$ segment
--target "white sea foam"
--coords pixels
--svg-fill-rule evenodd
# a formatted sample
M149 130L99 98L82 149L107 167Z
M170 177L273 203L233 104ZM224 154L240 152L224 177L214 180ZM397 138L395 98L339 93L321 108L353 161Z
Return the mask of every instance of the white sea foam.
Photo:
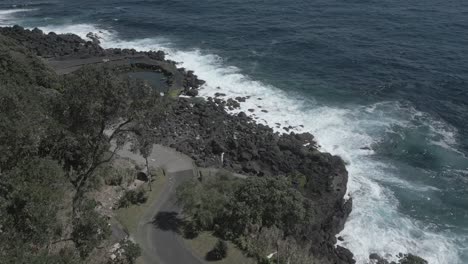
M315 135L323 149L341 157L350 164L347 167L350 177L348 187L349 194L354 200L354 208L341 235L345 240L342 244L353 252L358 263L366 263L370 253L378 253L389 258L400 252L409 252L422 256L432 264L456 264L461 262L457 254L457 246L455 240L446 234L438 234L428 230L419 223L398 212L398 201L392 192L378 183L390 179L409 188L420 188L420 191L434 191L432 187L415 186L398 178L394 173L390 165L373 159L373 151L360 149L380 141L379 135L387 131L392 131L395 126L405 127L414 125L414 118L433 128L433 133L448 146L454 145L454 131L442 123L432 124L426 115L410 107L402 107L398 102L384 102L367 106L330 107L303 96L291 94L267 84L256 81L245 75L238 68L225 65L221 57L211 54L206 54L198 50L181 51L173 48L168 40L163 38L154 38L125 41L117 38L116 34L110 30L104 30L88 24L55 27L44 27L43 30L61 33L73 32L83 37L89 32L96 32L103 37L103 47L133 48L140 50L163 50L167 52L170 59L180 62L180 66L194 70L199 77L208 82L200 91L201 96L211 96L216 92L226 93L227 97L250 96L249 100L242 104L241 110L254 109L256 121L268 124L278 131L284 132L281 127L286 126L296 127L300 131L308 131ZM280 129L276 127L275 123L281 123ZM268 113L259 111L264 108Z
M29 12L36 10L37 9L26 9L14 8L16 9L0 10L0 26L10 26L12 25L12 21L14 21L15 15L16 14L18 13Z

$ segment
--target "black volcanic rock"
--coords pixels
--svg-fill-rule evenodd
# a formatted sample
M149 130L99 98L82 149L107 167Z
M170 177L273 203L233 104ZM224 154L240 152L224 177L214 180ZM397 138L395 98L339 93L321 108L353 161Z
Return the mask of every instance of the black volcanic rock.
M24 46L38 55L45 58L58 57L74 57L85 58L105 55L106 51L97 44L90 41L85 41L78 36L73 34L60 34L60 35L53 33L45 34L40 30L36 29L32 30L25 29L19 26L12 27L8 27L0 28L0 34L10 37L16 40Z
M235 99L239 102L245 102L246 101L246 97L236 97Z
M198 95L198 90L194 89L189 89L186 93L186 95L194 97Z
M297 134L279 134L267 126L259 124L242 112L236 115L230 115L225 111L226 107L236 108L250 96L225 101L219 98L208 98L206 102L197 98L178 98L165 110L165 118L154 130L154 138L157 143L172 147L192 157L198 166L223 168L235 172L251 176L266 177L276 175L302 174L306 180L303 192L306 197L311 200L314 208L313 224L304 232L304 238L311 241L312 246L311 250L323 263L344 264L354 263L351 251L341 247L335 247L336 241L335 235L343 229L345 221L351 210L352 200L344 201L348 176L343 160L339 157L319 151L313 136L309 133ZM39 30L29 30L17 26L10 28L0 28L0 34L8 36L41 57L59 59L102 57L112 55L143 55L155 60L165 61L175 67L176 63L166 60L163 52L138 52L133 49L103 49L94 41L86 41L73 34L58 35L54 33L44 34ZM180 88L186 95L195 96L199 93L195 90L205 83L191 71L177 69L182 75ZM285 127L288 131L293 127Z
M177 78L177 89L180 93L192 96L197 96L199 92L195 90L206 82L201 80L195 75L193 71L187 71L182 68L177 69L175 62L169 60L165 60L165 53L162 51L157 51L139 52L134 49L104 49L99 46L99 36L95 33L91 32L86 35L91 41L82 40L79 36L72 34L57 34L53 32L45 34L37 28L32 30L25 29L19 26L0 28L0 33L17 41L18 45L23 46L38 56L47 59L59 60L80 59L86 59L98 57L104 57L121 56L119 57L136 56L152 60L165 62L168 65L172 65L172 73L165 72L166 75L171 75L171 78ZM174 71L182 73L175 76ZM136 65L140 67L146 65Z
M186 98L180 98L167 110L165 120L154 130L156 141L164 145L171 146L193 158L198 166L223 168L238 173L255 176L286 175L293 173L303 174L306 178L304 194L314 202L316 214L314 219L315 223L304 235L309 238L314 238L314 254L322 255L334 263L352 263L352 254L344 248L335 248L336 239L335 235L343 229L345 221L351 210L352 200L344 201L348 177L344 163L341 158L317 150L313 135L308 133L298 134L293 133L280 135L267 126L255 123L252 119L242 112L235 116L226 113L224 100L217 99L206 101L194 100ZM223 154L223 163L220 162Z
M100 43L99 36L97 34L90 32L85 36L88 38L92 40L93 44L99 45Z

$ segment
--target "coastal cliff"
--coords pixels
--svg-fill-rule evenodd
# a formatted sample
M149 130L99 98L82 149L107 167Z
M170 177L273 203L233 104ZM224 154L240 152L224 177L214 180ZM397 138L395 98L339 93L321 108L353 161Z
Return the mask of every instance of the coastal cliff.
M242 98L221 99L219 95L214 98L197 98L197 91L204 82L198 79L193 72L178 68L174 62L166 60L163 52L138 52L134 50L104 49L99 46L99 38L91 33L88 40L84 40L73 34L59 35L53 33L45 34L38 29L28 30L16 26L11 28L0 28L0 34L7 37L45 62L56 71L71 61L84 62L78 68L75 63L73 70L89 64L114 68L120 74L135 68L162 72L166 77L170 89L166 94L173 97L163 112L161 119L148 136L152 142L172 147L194 159L197 166L220 168L233 172L254 177L263 177L300 175L305 180L301 189L302 194L313 206L314 217L304 231L301 237L311 243L310 252L324 263L345 264L354 262L351 251L336 245L336 235L342 230L352 207L352 199L344 200L348 180L348 176L343 159L320 151L312 135L308 133L298 134L292 132L288 134L280 134L269 127L256 122L244 112L234 115L230 114L225 110L235 108L242 102ZM144 60L135 64L136 57ZM112 59L119 60L119 64L113 63ZM187 95L180 98L176 95Z

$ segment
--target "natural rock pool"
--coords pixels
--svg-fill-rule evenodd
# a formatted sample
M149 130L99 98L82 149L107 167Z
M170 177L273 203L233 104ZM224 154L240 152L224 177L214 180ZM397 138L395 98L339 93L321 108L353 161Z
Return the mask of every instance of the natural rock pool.
M149 85L158 91L166 93L169 89L169 85L167 83L167 78L164 74L160 72L150 71L137 71L135 72L128 72L123 75L125 75L131 79L138 80L142 81Z

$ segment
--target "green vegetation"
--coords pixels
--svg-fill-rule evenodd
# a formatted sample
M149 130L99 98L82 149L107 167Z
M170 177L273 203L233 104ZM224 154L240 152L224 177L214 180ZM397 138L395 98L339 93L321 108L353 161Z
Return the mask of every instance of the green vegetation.
M195 237L185 238L185 242L194 253L201 259L206 258L208 252L209 252L214 248L216 244L219 239L215 237L212 233L208 232L201 232ZM224 264L240 264L238 263L247 264L252 264L257 263L254 258L249 258L235 245L229 241L225 241L227 246L227 257L221 260L216 261L215 263Z
M24 48L15 41L0 34L0 56L1 60L0 65L0 81L3 85L7 84L11 85L30 86L41 86L47 88L52 88L56 89L59 87L58 78L51 70L45 67L40 59Z
M146 196L146 192L143 188L139 188L135 190L126 190L124 194L119 201L119 205L118 203L119 208L126 207L127 207L132 204L134 205L138 205L146 202L147 198Z
M102 182L114 186L121 186L132 171L117 171L109 165L119 148L128 142L147 159L153 145L152 130L159 123L166 105L180 91L172 90L167 97L161 97L157 91L137 81L123 79L110 67L85 67L69 75L59 76L44 65L42 61L15 41L0 35L0 242L0 259L2 263L69 264L96 263L92 258L111 233L107 219L97 212L98 204L87 195L98 188ZM266 256L275 253L274 258L276 263L319 263L310 254L310 245L304 237L309 228L321 228L310 226L316 216L312 203L301 194L307 183L303 174L289 177L254 177L241 180L227 175L207 178L201 181L192 180L178 189L178 199L189 219L183 226L190 245L220 263L241 259L238 247L262 263L270 263ZM116 217L134 235L140 218L145 218L144 212L157 198L167 178L149 169L149 193L138 190L127 191L120 202ZM137 245L128 240L121 242L122 247L114 263L134 263L141 253ZM424 260L410 254L399 259L401 264L425 264Z
M310 204L297 189L293 188L291 180L285 177L254 177L243 180L225 176L207 178L202 182L194 180L179 187L177 194L179 201L192 220L192 224L197 231L211 231L220 238L230 240L260 261L265 261L265 257L274 251L279 251L279 262L284 263L313 263L313 259L308 252L308 244L302 240L302 235L314 213Z
M168 96L171 98L175 98L179 96L183 89L171 89L170 91L169 89Z
M110 234L110 230L108 225L104 218L99 215L94 209L96 205L94 201L85 200L80 205L79 214L75 215L75 218L72 220L73 224L73 231L71 235L72 239L82 258L86 258L90 254L93 249L99 245L101 241L108 237Z
M139 221L143 216L146 211L151 205L159 196L166 181L166 177L164 177L162 171L158 171L158 172L154 174L154 178L152 184L151 191L147 191L147 199L144 203L137 205L129 205L128 207L120 208L116 211L117 219L130 233L135 235Z
M9 241L0 245L0 258L3 263L88 263L87 258L110 234L106 219L96 212L96 203L85 196L106 174L100 168L112 160L117 149L130 139L136 150L147 148L151 135L148 130L158 124L166 100L151 88L119 77L110 68L96 67L84 68L68 75L58 76L37 57L13 40L0 35L0 153L0 241ZM115 185L120 185L122 179L117 176L104 180ZM131 201L142 201L139 193L129 196ZM116 148L111 148L111 142L115 142Z
M227 243L223 240L219 239L216 243L213 249L207 253L206 258L209 261L216 261L221 260L227 257L228 253L228 247Z
M141 250L139 246L131 241L132 240L125 239L119 242L120 246L121 246L117 253L115 251L116 259L111 263L118 264L134 264L139 256L141 256Z

